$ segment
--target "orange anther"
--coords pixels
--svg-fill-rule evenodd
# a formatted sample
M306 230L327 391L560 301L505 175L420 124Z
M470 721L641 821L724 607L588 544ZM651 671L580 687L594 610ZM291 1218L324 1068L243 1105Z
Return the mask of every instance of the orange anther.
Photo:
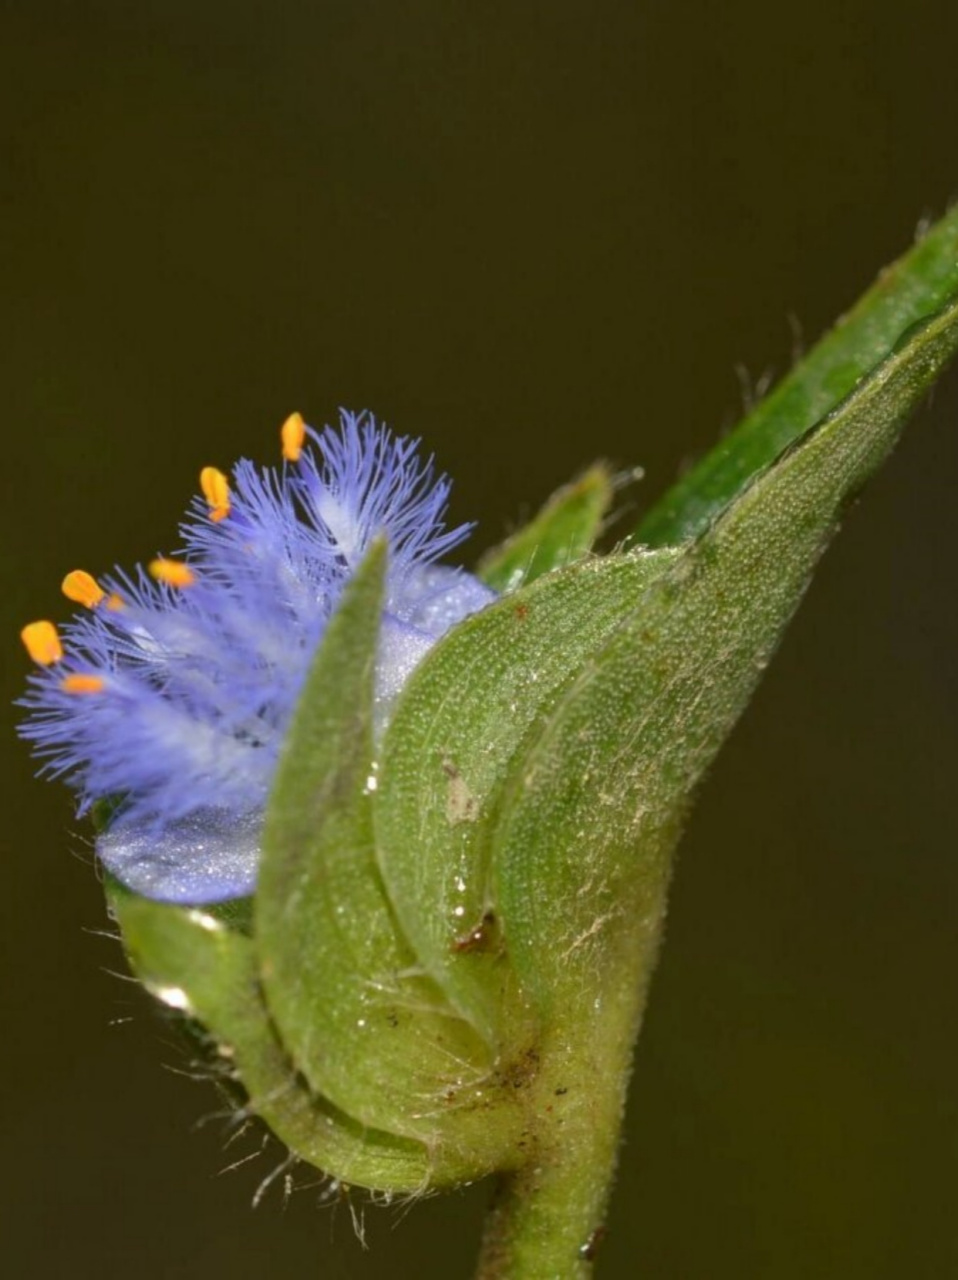
M121 610L125 607L125 603L120 595L113 591L107 598L105 606L109 610L114 612Z
M285 459L291 462L297 462L300 457L305 439L306 433L305 423L300 413L294 412L286 420L281 429L282 452Z
M89 694L101 692L105 686L105 680L96 674L72 673L62 679L61 688L66 692L72 694Z
M205 466L200 473L200 482L203 494L210 509L210 518L214 521L220 521L228 515L230 510L230 491L227 477L219 470L212 466Z
M195 580L195 575L188 565L180 561L162 558L152 560L148 567L150 573L156 580L178 588L189 587Z
M74 570L67 574L61 585L62 592L68 599L89 608L94 608L104 599L105 593L93 577L88 573L82 570Z
M56 627L50 621L42 620L27 625L21 631L21 638L31 659L41 665L53 665L63 658L62 645Z

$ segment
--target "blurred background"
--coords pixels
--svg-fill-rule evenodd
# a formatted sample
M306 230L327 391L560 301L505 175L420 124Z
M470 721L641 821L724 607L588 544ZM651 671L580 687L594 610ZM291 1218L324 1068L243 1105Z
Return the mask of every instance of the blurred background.
M952 1L809 0L802 6L568 0L410 1L9 0L0 7L0 377L2 396L3 707L19 693L28 666L15 633L30 618L66 615L57 583L75 565L98 571L169 549L201 464L275 458L278 424L294 408L319 425L342 405L371 408L402 432L421 435L456 480L454 517L480 519L474 552L493 542L596 454L646 469L636 512L740 415L744 385L787 368L797 333L810 343L958 192L958 10ZM603 1277L922 1280L957 1274L958 1103L956 730L958 371L946 380L846 523L757 698L713 772L681 850L666 945L637 1059L626 1143L600 1271ZM316 1188L249 1208L254 1189L282 1158L277 1146L228 1175L223 1128L212 1088L175 1073L186 1065L172 1028L127 979L107 925L87 840L62 789L38 782L3 710L4 834L0 1237L8 1274L165 1280L275 1276L468 1278L487 1188L403 1210L367 1209L364 1252L345 1209L322 1207Z

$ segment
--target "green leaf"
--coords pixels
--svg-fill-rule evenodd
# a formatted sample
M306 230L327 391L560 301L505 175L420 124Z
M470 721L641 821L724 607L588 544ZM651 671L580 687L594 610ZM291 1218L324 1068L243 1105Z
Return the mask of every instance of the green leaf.
M207 909L174 907L140 898L113 882L108 892L112 913L119 923L131 966L146 988L167 1005L200 1022L213 1041L214 1052L231 1079L239 1079L248 1098L243 1110L260 1117L293 1154L342 1181L397 1192L413 1192L424 1186L430 1166L423 1145L360 1125L310 1090L294 1070L272 1026L261 995L254 946L249 938L231 929Z
M746 704L837 525L842 507L888 454L907 415L958 347L958 303L915 330L834 413L742 492L738 500L653 583L629 621L573 682L511 779L494 841L495 894L510 942L510 956L531 999L575 1034L587 1034L596 1001L620 999L623 982L611 975L649 974L661 924L671 853L693 790Z
M488 855L499 795L523 744L556 702L564 686L634 608L648 584L673 564L676 552L669 550L582 561L541 578L466 621L433 649L408 682L386 735L375 807L376 838L381 868L394 910L422 965L457 1007L476 1024L501 1056L519 1053L535 1010L526 1010L516 990L496 918L497 907L489 880Z
M490 1049L475 1029L452 1008L399 931L381 881L372 835L372 799L376 782L372 739L373 675L381 614L385 546L377 547L354 578L324 636L288 734L266 818L263 855L256 898L255 932L267 1002L284 1045L312 1087L361 1122L428 1143L433 1181L450 1175L454 1165L462 1177L477 1176L498 1163L515 1134L490 1124L485 1102L479 1111L476 1101L494 1065ZM465 1141L470 1124L477 1131Z
M575 562L591 549L599 534L614 493L612 476L604 463L596 463L580 478L555 493L531 522L500 545L486 553L479 562L477 573L488 585L505 594L556 568Z
M749 478L768 465L855 389L860 380L892 351L897 341L910 327L940 309L958 294L958 205L896 263L885 270L859 302L728 436L724 439L647 513L632 541L652 546L679 543L703 531L711 520L742 490Z

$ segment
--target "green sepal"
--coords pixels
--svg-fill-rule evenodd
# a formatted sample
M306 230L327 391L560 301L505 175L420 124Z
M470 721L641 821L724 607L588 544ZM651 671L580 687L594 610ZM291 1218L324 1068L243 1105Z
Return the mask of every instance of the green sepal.
M123 796L105 797L95 800L90 808L89 815L95 834L100 835L109 828L115 815L120 811L123 803Z
M525 991L572 1035L587 1033L598 1001L615 998L622 981L647 980L661 926L671 853L694 789L748 700L834 531L844 505L886 457L910 411L958 347L958 304L953 304L912 332L838 409L747 487L733 505L652 584L631 618L569 687L552 716L513 772L494 841L495 892L510 940L510 957Z
M958 294L958 205L923 236L907 254L882 272L875 284L837 324L746 417L645 515L632 541L653 547L681 542L702 532L758 472L773 462L783 450L834 409L880 361L890 354L906 331L942 308Z
M373 835L372 812L376 782L373 741L373 676L380 627L386 548L376 545L350 583L324 635L288 733L267 812L256 902L255 934L266 999L283 1044L311 1086L361 1122L425 1142L430 1150L430 1182L478 1176L506 1162L518 1123L511 1095L493 1121L489 1083L497 1062L489 1044L446 999L400 931L380 876Z
M635 608L649 584L673 563L676 552L665 550L584 560L540 578L465 621L429 653L407 683L385 738L375 809L376 837L382 873L395 914L425 970L501 1055L515 1052L526 1026L535 1027L538 1013L517 992L487 864L499 797L525 743L534 738L562 691Z
M243 1093L242 1114L257 1115L289 1149L292 1154L348 1184L370 1186L386 1191L413 1193L431 1181L429 1157L424 1145L356 1123L306 1086L279 1041L263 1001L253 943L248 936L233 929L210 908L186 908L158 903L136 896L111 879L106 890L111 911L119 926L132 970L149 992L203 1029L214 1061L231 1087L238 1083Z
M558 490L529 523L482 557L476 571L480 578L500 593L507 594L552 570L575 562L591 550L601 531L614 495L614 480L606 464L598 461L578 479Z

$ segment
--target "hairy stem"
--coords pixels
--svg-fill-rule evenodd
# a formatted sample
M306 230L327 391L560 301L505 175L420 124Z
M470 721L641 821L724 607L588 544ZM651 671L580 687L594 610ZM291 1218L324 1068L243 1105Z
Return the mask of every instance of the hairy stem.
M657 911L627 941L614 968L621 979L602 994L591 993L573 1010L567 1010L541 1049L542 1069L529 1098L527 1129L522 1139L523 1159L518 1168L500 1174L486 1221L475 1280L588 1280L605 1231L604 1222L614 1177L633 1053L655 957L664 905L664 883Z
M614 1172L622 1106L621 1096L616 1096L616 1104L591 1133L581 1132L578 1142L570 1142L568 1150L540 1151L537 1161L500 1176L486 1222L476 1280L579 1280L592 1274L592 1263L604 1232L603 1222Z

